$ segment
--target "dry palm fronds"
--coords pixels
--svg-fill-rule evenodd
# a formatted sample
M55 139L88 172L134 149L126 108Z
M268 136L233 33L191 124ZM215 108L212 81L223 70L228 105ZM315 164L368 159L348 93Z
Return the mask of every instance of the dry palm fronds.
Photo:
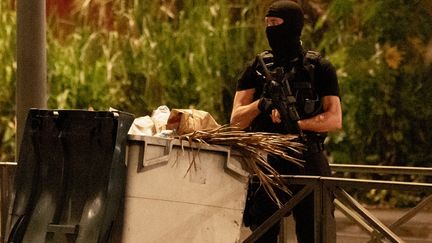
M186 140L190 143L195 142L208 145L219 145L228 146L242 154L244 166L249 173L257 176L261 184L272 199L280 206L280 202L274 190L274 187L278 188L287 193L291 193L280 178L279 174L267 161L267 154L280 157L285 160L302 166L302 160L291 155L300 155L304 148L302 144L296 141L299 136L259 132L247 132L236 129L232 127L225 126L211 130L201 131L197 131L190 133L175 137L182 141Z

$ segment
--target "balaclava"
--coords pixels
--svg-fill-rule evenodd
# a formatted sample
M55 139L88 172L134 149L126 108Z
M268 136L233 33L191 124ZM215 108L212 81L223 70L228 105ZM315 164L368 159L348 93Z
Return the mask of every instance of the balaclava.
M301 51L301 46L300 37L304 22L303 11L297 3L287 0L281 0L273 3L270 7L265 17L273 16L271 17L278 17L283 19L283 23L279 25L266 27L266 33L269 45L272 49L277 62L287 62L298 56Z

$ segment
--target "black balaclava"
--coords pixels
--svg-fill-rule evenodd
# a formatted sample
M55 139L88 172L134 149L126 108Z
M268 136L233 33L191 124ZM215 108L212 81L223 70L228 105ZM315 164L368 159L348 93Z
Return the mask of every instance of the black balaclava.
M265 17L273 16L271 17L278 17L283 19L283 23L279 25L266 27L266 33L269 44L273 51L276 62L284 63L290 61L295 58L300 54L302 49L300 40L301 32L303 27L304 21L303 11L297 3L287 0L281 0L273 3L270 7Z

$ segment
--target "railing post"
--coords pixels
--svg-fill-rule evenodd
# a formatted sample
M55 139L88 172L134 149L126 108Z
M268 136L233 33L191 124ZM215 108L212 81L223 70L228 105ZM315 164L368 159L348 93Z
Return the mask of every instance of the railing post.
M329 187L324 180L320 180L322 187L322 219L323 217L322 223L323 227L321 228L322 234L321 233L322 242L327 243L331 243L336 242L336 227L334 213L335 209L334 200L334 187L330 185Z
M318 179L315 187L314 190L314 219L315 243L318 243L322 242L322 238L323 209L323 183L319 180Z
M315 187L314 192L314 212L315 217L314 221L315 237L315 242L319 242L330 243L336 242L335 236L336 232L335 224L334 219L334 205L333 186L329 185L326 185L325 180L319 178Z
M9 213L9 209L11 198L11 194L13 190L12 186L14 186L12 182L14 171L16 164L15 162L0 162L0 243L6 242L7 224L7 220Z
M7 206L6 208L7 203L5 200L6 196L7 178L7 173L2 165L0 165L0 243L4 242L6 222L5 215L7 215Z

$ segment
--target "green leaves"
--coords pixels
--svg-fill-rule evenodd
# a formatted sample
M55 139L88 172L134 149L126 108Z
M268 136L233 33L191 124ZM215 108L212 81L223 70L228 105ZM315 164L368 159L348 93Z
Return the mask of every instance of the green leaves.
M164 104L172 108L185 108L192 107L208 111L221 123L228 122L237 79L247 59L252 59L257 52L268 47L264 33L263 17L268 1L187 1L145 1L128 0L97 2L89 1L73 10L67 19L50 18L48 32L48 66L49 108L82 109L106 109L110 106L134 113L138 116L149 114L153 109ZM425 1L390 0L376 1L332 0L317 22L305 27L303 41L306 47L321 50L337 69L341 89L344 117L344 131L331 136L329 143L335 162L349 162L392 164L426 165L424 161L432 161L430 152L432 109L432 74L431 63L432 23L430 5ZM0 49L4 50L0 56L0 84L4 87L0 91L0 136L3 141L0 147L1 160L8 160L13 153L14 110L16 69L15 56L15 13L8 1L1 1L0 6Z
M16 65L16 31L15 33L16 25L16 14L12 11L12 7L10 1L1 1L0 4L0 29L0 50L2 50L0 56L0 108L0 157L0 161L14 161L15 136L15 118L14 114L15 110L15 95Z
M424 28L425 23L432 24L431 14L427 14L420 2L404 3L399 0L373 1L364 1L354 4L350 1L337 1L332 1L326 19L335 25L327 27L328 31L321 42L320 47L327 50L329 59L337 66L340 81L344 114L344 136L333 135L332 142L337 140L337 144L329 143L333 150L343 150L336 152L335 162L346 163L352 161L363 163L391 165L415 165L424 166L425 158L430 158L430 143L419 142L419 138L432 138L432 127L423 121L432 119L431 114L432 107L425 104L431 101L430 97L431 85L430 66L425 66L428 44L432 39L432 30Z
M111 5L112 15L97 15L108 19L103 20L93 19L90 9L98 6L83 5L73 17L75 22L85 24L75 28L72 34L60 40L55 32L60 29L55 21L50 24L49 54L50 107L81 108L92 107L102 109L112 106L132 112L139 116L147 114L160 105L165 104L172 108L185 108L192 107L208 111L222 123L228 122L231 106L231 102L235 89L236 78L246 59L252 58L264 42L258 40L257 36L261 36L262 29L255 28L262 18L257 18L255 13L258 9L255 4L240 0L235 6L223 1L205 2L184 2L180 4L167 3L145 4L138 1ZM107 28L105 24L94 24L111 22L114 28Z

